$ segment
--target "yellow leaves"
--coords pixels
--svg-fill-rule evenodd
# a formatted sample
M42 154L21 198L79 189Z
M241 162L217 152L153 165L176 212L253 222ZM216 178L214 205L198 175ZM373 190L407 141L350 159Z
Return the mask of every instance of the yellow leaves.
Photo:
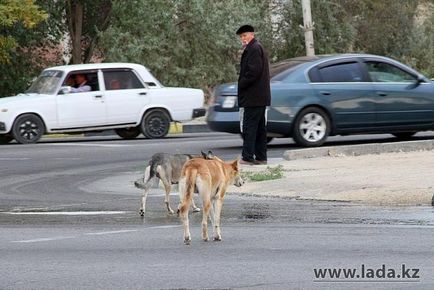
M14 38L8 36L4 36L0 35L0 64L3 63L9 63L9 54L16 46L16 42Z
M31 29L40 22L46 19L49 16L44 11L40 10L38 5L36 5L34 0L0 0L0 63L8 63L10 58L10 53L16 46L16 40L7 33L8 29L13 29L13 26L20 23L27 29Z
M48 17L48 14L41 10L39 10L39 6L34 3L34 0L4 0L0 2L0 25L6 27L10 27L16 23L21 22L25 28L31 28Z

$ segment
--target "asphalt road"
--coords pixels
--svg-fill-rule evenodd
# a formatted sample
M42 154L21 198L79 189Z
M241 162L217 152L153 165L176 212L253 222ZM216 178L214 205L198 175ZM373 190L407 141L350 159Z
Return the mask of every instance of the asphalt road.
M432 207L372 207L341 203L299 201L282 199L250 198L228 194L223 210L222 225L223 242L204 242L200 240L200 214L194 214L191 220L193 241L189 247L182 244L182 231L178 218L165 212L161 188L149 195L146 215L143 220L137 213L140 192L126 191L114 183L103 186L100 182L124 174L139 175L147 159L155 152L180 152L197 153L201 150L210 150L226 159L239 155L241 142L236 136L221 134L185 134L170 136L162 140L144 140L123 141L116 138L71 138L64 140L45 140L41 143L27 146L12 144L0 147L0 289L268 289L346 289L350 288L405 289L409 288L430 289L434 287L433 241L434 211ZM356 269L358 277L343 279L315 276L318 270L325 269ZM269 148L270 159L281 157L283 151L295 147L285 140L273 141ZM381 277L383 267L390 276ZM177 196L172 195L173 204L177 204ZM367 142L346 140L338 142ZM381 274L371 278L369 273ZM389 138L379 136L379 141Z

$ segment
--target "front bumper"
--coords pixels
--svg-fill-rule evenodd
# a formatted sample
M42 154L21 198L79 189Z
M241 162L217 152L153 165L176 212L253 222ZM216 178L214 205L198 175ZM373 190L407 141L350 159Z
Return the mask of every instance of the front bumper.
M0 132L5 132L6 130L6 124L4 122L0 122Z

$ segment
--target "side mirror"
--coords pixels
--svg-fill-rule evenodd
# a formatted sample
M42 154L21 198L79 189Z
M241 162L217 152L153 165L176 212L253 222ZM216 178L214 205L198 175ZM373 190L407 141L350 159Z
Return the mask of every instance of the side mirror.
M407 89L413 89L417 87L422 83L426 81L426 80L423 76L419 75L418 74L416 81L408 86Z
M72 92L72 87L70 86L62 86L59 91L58 94L68 94Z

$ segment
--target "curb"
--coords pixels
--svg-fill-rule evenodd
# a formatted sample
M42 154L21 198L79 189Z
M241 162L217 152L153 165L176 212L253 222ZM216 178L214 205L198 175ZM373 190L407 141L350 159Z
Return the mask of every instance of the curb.
M212 131L208 128L207 124L184 124L176 122L172 122L169 129L169 134L193 133L211 132ZM80 135L76 134L73 135L78 136L117 136L117 134L112 130L104 130L106 131L98 132L86 132ZM63 137L70 136L72 135L64 134L54 134L52 135L46 135L48 136Z
M302 149L290 150L286 150L283 155L284 160L292 160L308 158L323 157L329 156L333 157L342 156L356 156L374 154L419 151L430 150L434 150L434 140L424 140L422 141L412 141L375 144L351 145L336 147L321 147Z

